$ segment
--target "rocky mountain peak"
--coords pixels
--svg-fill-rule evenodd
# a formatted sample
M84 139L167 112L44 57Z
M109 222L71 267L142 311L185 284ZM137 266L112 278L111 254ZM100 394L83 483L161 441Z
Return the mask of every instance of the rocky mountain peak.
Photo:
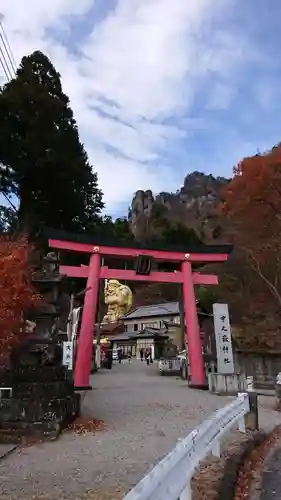
M216 177L196 171L189 174L185 177L183 185L176 193L162 192L154 196L151 190L144 191L140 190L136 192L131 204L130 215L130 219L132 231L136 237L143 231L143 228L147 226L165 213L165 217L171 221L183 224L195 230L208 241L217 240L221 238L220 222L216 210L218 204L220 200L221 189L229 180L222 177Z

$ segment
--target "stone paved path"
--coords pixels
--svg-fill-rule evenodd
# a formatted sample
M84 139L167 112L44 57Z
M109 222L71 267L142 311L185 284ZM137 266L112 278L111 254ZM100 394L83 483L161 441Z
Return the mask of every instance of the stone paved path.
M102 371L94 376L92 382L94 389L86 395L83 405L84 414L106 421L107 430L94 434L78 436L67 433L54 443L46 443L15 451L0 463L0 500L41 498L53 500L72 499L82 498L83 494L90 489L120 488L127 491L160 459L175 446L177 439L186 435L209 415L229 402L231 398L215 396L205 392L188 389L185 381L172 377L159 377L155 364L148 367L135 359L131 364L115 365L111 371ZM281 422L280 415L273 411L273 404L270 398L263 398L261 412L261 425L269 429Z

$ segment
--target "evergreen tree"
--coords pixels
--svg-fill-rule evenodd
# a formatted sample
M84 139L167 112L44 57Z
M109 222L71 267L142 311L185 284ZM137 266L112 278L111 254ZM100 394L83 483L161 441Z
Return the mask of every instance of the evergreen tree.
M93 172L86 153L79 139L77 126L67 97L62 91L60 76L48 58L37 50L29 56L23 58L15 79L6 84L0 91L0 113L1 123L0 146L0 191L17 196L19 200L19 226L30 233L44 225L60 229L75 231L84 231L98 219L103 206L102 193L98 187L97 174Z
M187 250L190 248L202 245L202 241L199 237L197 233L194 229L186 227L184 224L178 223L172 223L167 220L162 232L161 235L160 241L163 240L166 244L171 245L179 245L186 246Z
M212 314L213 310L213 304L217 302L219 298L219 287L217 286L200 286L195 289L196 293L196 297L200 302L200 308L202 312L204 312L208 314Z
M126 218L117 218L114 222L110 216L104 216L100 221L97 227L99 233L102 237L107 238L113 238L117 241L128 242L128 244L134 240L134 237L131 231L130 224Z

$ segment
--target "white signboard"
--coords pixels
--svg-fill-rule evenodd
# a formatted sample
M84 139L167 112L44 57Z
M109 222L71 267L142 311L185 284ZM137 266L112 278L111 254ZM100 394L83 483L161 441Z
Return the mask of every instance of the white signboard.
M214 325L216 342L217 358L217 372L225 375L234 373L234 364L232 344L230 324L229 317L228 304L213 304Z
M64 341L66 342L63 342L63 362L62 360L63 365L67 367L70 370L72 370L73 366L73 342L68 341Z

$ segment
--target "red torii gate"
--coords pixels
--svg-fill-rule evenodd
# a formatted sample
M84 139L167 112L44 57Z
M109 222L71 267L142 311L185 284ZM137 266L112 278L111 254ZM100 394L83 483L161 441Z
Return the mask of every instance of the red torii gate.
M201 274L192 271L192 264L201 264L225 262L232 248L227 244L220 247L204 246L200 249L202 253L190 253L162 250L151 250L139 248L127 248L97 245L50 239L49 246L56 249L77 252L85 252L91 254L88 266L60 266L60 273L70 277L87 278L87 282L75 370L74 384L77 390L85 390L91 388L89 383L93 343L93 335L97 309L99 283L100 279L114 279L137 281L172 283L178 283L182 285L190 372L190 386L197 388L206 388L206 378L205 373L194 289L194 285L218 285L218 276ZM168 272L153 271L148 275L139 275L133 270L111 269L106 266L101 267L101 256L105 256L129 258L136 258L140 256L148 256L156 261L175 262L180 264L180 271Z

